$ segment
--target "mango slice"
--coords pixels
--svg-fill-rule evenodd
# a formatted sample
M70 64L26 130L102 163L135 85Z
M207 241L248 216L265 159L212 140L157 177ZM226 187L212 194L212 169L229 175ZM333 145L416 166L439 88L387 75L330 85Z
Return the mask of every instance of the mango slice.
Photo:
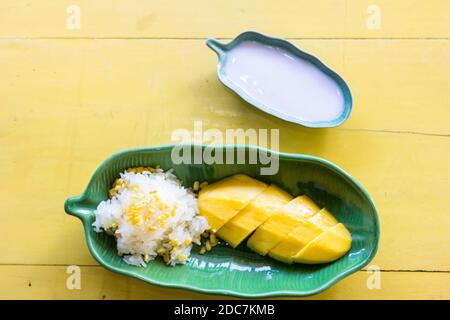
M320 209L310 198L305 195L295 198L266 220L255 232L248 240L247 245L250 249L264 256L290 233L293 230L301 225L303 221L317 213Z
M349 232L345 226L341 223L338 224L322 233L316 238L306 245L294 258L295 262L307 264L315 264L331 262L343 256L351 247L352 238Z
M217 235L228 243L233 247L237 246L272 215L275 211L283 206L294 198L286 192L275 185L272 184L255 198L249 204L218 230Z
M295 255L304 247L324 231L322 229L307 221L303 221L302 223L287 235L287 237L280 241L274 248L269 251L269 256L277 260L290 264L292 263Z
M275 259L289 264L293 262L294 258L307 244L318 236L323 232L331 227L335 226L337 223L336 219L324 208L306 220L301 222L301 225L292 231L272 249L269 251L269 256Z
M237 174L214 183L207 186L200 191L198 199L198 203L200 214L206 217L212 230L219 230L229 220L243 209L251 201L267 188L267 184L242 174Z
M324 230L330 227L334 226L339 223L338 222L334 217L327 209L324 208L321 210L316 214L307 220L314 224L318 226Z
M291 201L285 206L281 209L284 213L291 214L305 219L310 217L317 213L320 209L307 195L301 195L303 196L298 196Z

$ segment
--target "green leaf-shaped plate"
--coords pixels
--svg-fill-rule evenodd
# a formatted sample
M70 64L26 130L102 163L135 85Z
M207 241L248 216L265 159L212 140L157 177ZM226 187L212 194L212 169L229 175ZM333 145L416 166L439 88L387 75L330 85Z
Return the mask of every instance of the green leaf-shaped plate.
M65 204L65 211L81 219L90 252L99 263L111 271L137 278L153 284L169 287L187 289L210 294L219 294L253 298L279 296L307 296L323 291L341 279L365 266L375 256L379 238L379 225L376 208L369 195L355 179L335 165L325 160L307 155L279 153L256 147L240 145L216 147L216 152L225 151L233 152L238 150L245 152L247 160L249 152L268 152L279 158L279 172L270 176L260 175L261 164L174 164L171 159L172 145L125 150L110 157L96 170L83 194L69 198ZM351 232L353 240L352 248L344 257L332 263L324 265L287 265L249 251L244 244L235 249L225 244L221 244L205 255L200 255L195 247L187 264L169 268L159 258L153 261L145 268L129 266L117 256L114 238L104 233L95 233L91 226L94 220L94 210L101 201L107 199L108 190L119 173L130 167L155 165L159 164L165 170L173 168L175 173L182 181L185 186L192 186L195 180L212 182L237 173L244 173L267 182L275 183L293 195L306 194L322 207L328 208ZM192 146L191 148L199 150L205 146Z

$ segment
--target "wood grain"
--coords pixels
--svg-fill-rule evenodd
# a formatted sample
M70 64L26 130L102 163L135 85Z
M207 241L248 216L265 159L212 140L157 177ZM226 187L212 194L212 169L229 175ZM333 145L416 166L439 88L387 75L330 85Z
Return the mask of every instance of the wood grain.
M147 284L139 280L114 274L100 267L81 267L81 289L67 289L66 282L69 276L66 272L68 266L0 266L2 289L0 293L0 299L97 299L101 300L122 299L228 299L228 297L207 295L181 290L163 288ZM360 271L345 279L326 291L307 299L448 299L450 295L447 289L450 285L450 273L441 273L381 272L380 278L381 289L368 289L367 285L368 277L372 275L364 271ZM417 291L413 288L422 288Z
M192 129L194 120L202 120L205 128L257 128L280 129L281 151L318 155L337 163L360 181L373 196L380 212L381 228L380 250L372 263L382 268L382 290L367 290L367 272L361 271L314 298L397 299L449 299L450 271L450 205L447 199L450 188L450 28L448 16L450 1L358 1L354 0L300 1L227 1L196 1L196 5L183 1L109 1L6 1L0 2L0 179L2 183L0 223L3 227L0 244L0 298L23 299L215 298L185 291L164 289L113 274L96 265L86 249L80 222L63 213L63 202L68 196L80 193L97 166L110 154L125 148L169 143L172 130L179 128ZM232 38L248 28L291 39L300 47L316 55L344 77L351 87L354 99L354 112L344 125L336 129L310 130L275 119L249 106L225 89L215 77L217 58L204 44L205 37ZM83 284L81 291L65 289L66 265L82 265ZM68 4L80 5L81 30L69 30L66 26ZM368 6L373 4L381 9L381 29L367 29Z
M284 127L285 123L252 108L223 87L216 78L216 55L200 40L69 40L0 40L0 65L2 72L0 91L4 108L0 108L0 115L6 116L9 123L21 113L38 121L44 114L58 115L68 122L82 117L87 121L102 117L109 122L108 117L125 116L127 120L138 119L135 130L145 130L136 133L135 140L144 143L147 136L156 135L155 139L161 139L156 130L150 130L151 121L157 117L162 119L172 112L189 123L194 119L202 119L206 126L227 125L231 122L240 126L247 126L249 117L263 127L271 126ZM340 129L383 130L442 135L450 135L450 76L450 40L326 40L301 40L294 43L317 55L346 79L354 95L354 110L349 120ZM178 125L166 122L167 126L173 128Z
M216 80L214 72L215 59L200 41L172 41L146 40L130 42L126 40L52 40L24 41L2 40L0 44L3 76L0 81L0 94L6 107L1 109L1 140L0 177L8 188L4 190L3 211L15 213L1 215L1 222L11 227L4 231L6 238L22 238L13 248L6 242L0 243L1 263L30 263L89 264L93 262L86 250L76 250L85 243L78 222L62 213L62 204L67 196L82 192L95 168L110 154L123 148L170 143L171 133L178 128L193 129L193 120L202 119L205 129L213 127L223 131L229 128L279 128L282 151L313 154L333 161L354 175L372 194L379 208L382 227L381 247L375 262L384 269L401 270L450 270L449 202L445 199L449 191L450 171L450 140L447 136L388 132L382 131L388 122L403 117L393 99L397 95L415 95L411 102L419 100L420 91L394 85L395 71L385 78L393 85L379 91L372 89L373 81L365 82L367 102L379 92L379 111L372 111L362 103L355 105L355 112L349 122L337 129L311 130L278 120L253 109L225 90ZM436 128L448 121L450 110L442 100L448 92L433 96L431 88L424 93L435 102L434 109L441 115L416 113L420 107L416 103L409 114L412 125L421 124L429 117L436 117L431 128ZM351 68L347 63L348 77L366 79L371 77L371 72L357 66ZM313 40L312 44L330 52L343 44ZM367 42L351 41L356 51L368 46ZM413 129L397 120L397 131ZM422 65L411 64L412 73L419 73ZM400 40L390 44L400 50L405 44ZM374 60L377 52L368 50L373 56L366 61ZM439 49L443 44L438 40L434 45ZM437 81L447 81L443 73ZM390 116L380 117L375 113L384 113ZM34 243L33 249L29 250L29 243Z
M50 0L39 1L7 0L0 3L0 37L61 37L158 38L200 38L211 37L232 38L242 31L250 29L291 38L448 38L450 34L448 19L450 3L444 0L438 1L399 0L395 1L383 0L372 1L366 0L329 0L313 2L304 0L291 1L287 0L269 1L251 0L247 1L231 0L225 3L217 0L197 0L193 3L184 1L144 0L133 1L132 6L127 0L99 0L95 1L71 0L54 1ZM81 13L81 29L71 30L66 27L68 5L78 5ZM366 22L374 12L370 10L373 5L377 6L381 19L380 29L369 29Z

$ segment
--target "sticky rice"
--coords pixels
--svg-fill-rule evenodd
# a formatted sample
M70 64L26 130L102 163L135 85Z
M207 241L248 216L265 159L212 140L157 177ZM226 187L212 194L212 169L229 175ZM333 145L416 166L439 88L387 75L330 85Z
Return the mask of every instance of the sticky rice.
M193 243L200 245L201 235L208 227L207 221L203 216L199 216L197 202L195 195L191 190L183 187L177 177L169 171L165 172L160 169L140 168L130 169L120 174L120 178L116 180L110 192L110 199L101 202L95 211L96 219L93 225L95 232L106 232L116 237L118 253L127 264L138 266L146 266L149 261L161 256L168 265L183 264L189 258Z

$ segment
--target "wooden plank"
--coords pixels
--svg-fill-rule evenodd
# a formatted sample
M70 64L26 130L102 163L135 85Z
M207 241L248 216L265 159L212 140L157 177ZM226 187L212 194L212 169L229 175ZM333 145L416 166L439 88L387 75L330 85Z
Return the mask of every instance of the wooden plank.
M281 128L282 151L313 154L333 161L355 176L373 196L379 209L382 229L380 250L373 263L387 270L449 270L450 252L450 233L449 204L446 196L449 190L450 173L447 160L450 155L450 139L443 137L420 136L405 134L333 131L331 130L313 133ZM8 188L3 190L2 212L11 213L0 215L0 223L9 227L2 230L4 239L16 239L12 247L9 242L0 242L1 264L27 263L90 264L94 263L86 248L80 223L74 218L64 215L62 206L66 197L82 192L95 168L111 153L122 148L143 145L138 142L130 144L115 140L119 133L108 133L108 126L121 125L115 117L108 122L100 119L94 127L95 119L81 120L67 126L70 132L75 125L78 134L71 137L66 145L55 143L54 136L65 135L64 131L43 131L39 123L18 123L18 132L9 133L8 141L2 140L0 167L1 171L0 178ZM156 145L169 141L148 137L147 145ZM170 134L169 128L155 127L161 136ZM135 122L130 122L123 130L130 133ZM45 127L52 127L55 120L51 119ZM127 132L124 141L131 138Z
M163 288L147 284L141 281L127 277L114 274L100 267L81 267L81 289L68 290L66 284L68 275L66 266L0 266L0 280L2 287L0 294L0 299L115 299L223 299L228 297L207 295L181 290ZM369 273L361 271L343 280L336 285L322 293L308 298L313 299L449 299L450 273L411 272L382 272L380 276L381 282L381 289L368 289L367 284Z
M105 116L109 117L124 116L130 118L149 119L150 115L166 116L173 111L190 122L192 118L203 119L209 125L222 120L225 125L230 122L245 126L250 117L263 126L288 126L283 122L255 110L225 89L216 79L216 56L199 40L1 40L0 45L0 67L2 71L0 82L0 92L2 99L1 115L8 114L8 123L12 123L14 114L25 112L26 117L57 113L62 119L69 112L75 117ZM448 103L450 99L450 40L303 40L294 42L307 50L316 54L344 77L351 87L354 98L354 109L350 119L340 128L400 131L450 135L450 109ZM134 130L146 130L145 121L139 121ZM143 134L136 132L137 137Z
M294 2L289 0L273 1L262 1L258 0L244 1L232 0L225 2L202 0L193 2L155 0L151 1L141 0L135 1L131 4L125 0L114 1L102 0L95 1L65 0L56 2L51 0L29 1L7 0L0 3L0 37L123 37L132 38L155 37L185 38L226 37L230 38L245 30L251 29L290 38L415 38L448 38L450 34L448 15L450 3L444 0L434 1L403 0L399 1L379 0L375 2L366 0L330 0L315 2L304 0ZM80 8L81 20L80 29L68 29L67 20L74 13L66 13L70 5L76 5ZM369 28L367 23L380 11L381 24L379 29Z
M215 59L201 41L119 40L35 40L2 40L0 44L0 65L3 75L0 79L0 178L5 186L1 208L0 223L9 227L2 231L5 239L17 239L13 247L7 242L0 242L1 264L95 264L86 249L80 224L71 217L64 215L62 207L65 198L82 191L95 168L110 154L123 148L168 143L173 130L179 128L192 129L194 119L202 119L205 128L280 128L281 151L305 153L321 156L335 162L360 180L374 197L379 208L382 227L381 247L374 263L387 270L450 270L449 204L447 200L450 177L448 160L450 156L450 139L445 136L362 131L358 129L383 130L400 122L400 111L394 112L400 99L392 101L395 92L408 98L408 103L415 111L427 96L435 112L422 114L411 110L408 125L398 126L396 130L416 130L426 122L439 133L443 132L449 113L444 104L449 90L438 93L432 86L426 86L423 92L417 90L421 82L405 75L395 78L401 69L394 64L401 63L406 73L428 75L428 83L438 85L449 84L442 70L449 41L430 41L424 52L423 41L304 41L308 48L323 52L337 67L342 56L334 57L329 52L345 47L344 57L359 57L356 62L345 62L345 72L357 86L357 99L366 99L357 104L352 119L340 129L311 130L271 118L247 106L221 86L215 78ZM382 52L391 52L393 60L381 70L389 86L380 81L375 87L369 61L383 64L376 57ZM408 49L410 54L405 65L394 52ZM412 63L414 58L433 58L427 67ZM377 92L380 97L375 105L369 103ZM363 51L369 55L365 63L361 62ZM389 113L390 117L376 116L381 111Z

